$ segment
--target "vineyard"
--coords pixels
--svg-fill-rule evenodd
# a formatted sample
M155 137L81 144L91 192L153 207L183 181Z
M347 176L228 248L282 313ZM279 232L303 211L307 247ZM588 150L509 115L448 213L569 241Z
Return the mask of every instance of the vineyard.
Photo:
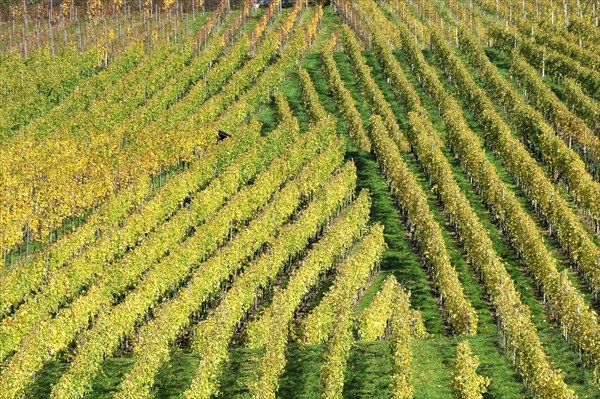
M418 398L506 398L551 399L600 398L600 2L594 0L350 0L311 1L177 0L128 2L55 0L12 2L0 3L0 399L183 398Z

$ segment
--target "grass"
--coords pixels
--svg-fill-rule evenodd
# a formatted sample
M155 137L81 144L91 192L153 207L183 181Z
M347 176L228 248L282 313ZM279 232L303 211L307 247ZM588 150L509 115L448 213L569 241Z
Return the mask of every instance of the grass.
M344 385L343 398L354 398L387 399L389 396L389 385L391 381L391 369L392 365L391 358L389 354L390 349L388 340L380 342L360 342L355 345L350 355L347 366L347 377Z
M319 379L320 369L323 362L324 349L324 345L315 345L305 346L294 343L288 344L288 351L287 355L288 361L284 372L280 380L279 397L293 399L311 399L319 397L320 389L320 383Z

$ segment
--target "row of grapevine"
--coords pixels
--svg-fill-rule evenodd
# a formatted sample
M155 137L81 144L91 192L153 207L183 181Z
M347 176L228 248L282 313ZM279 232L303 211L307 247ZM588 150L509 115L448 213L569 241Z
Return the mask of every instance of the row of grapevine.
M541 235L537 232L534 221L525 213L512 193L493 171L493 167L482 152L478 153L473 145L476 135L467 128L467 124L458 106L446 92L433 71L427 64L406 33L406 43L405 50L413 64L419 66L418 71L424 86L439 106L446 124L452 146L458 154L469 175L475 180L477 187L483 194L492 212L499 220L519 254L527 258L528 265L542 288L545 298L549 299L549 305L552 315L557 315L566 338L570 336L592 363L596 363L598 343L593 337L599 329L596 315L586 304L581 293L569 286L566 274L558 272L554 259L543 243ZM453 50L442 40L440 32L434 29L432 36L433 42L445 46L446 53L451 54ZM449 61L449 65L459 65L458 57ZM455 70L451 71L453 76L462 75ZM484 164L489 164L485 167L477 167Z
M251 34L252 45L255 46L258 41L263 34L269 23L273 19L275 14L279 11L279 8L281 4L281 0L276 0L268 3L267 8L257 23L253 30ZM297 14L304 5L304 1L295 2L292 14Z
M544 292L558 310L561 321L570 331L576 330L575 334L582 338L575 341L586 350L594 354L596 345L590 333L598 329L597 321L594 313L585 305L582 295L574 289L557 289L557 283L562 280L552 257L545 247L532 219L525 213L510 190L499 178L480 147L472 144L478 142L476 135L468 129L467 124L458 106L450 97L413 43L411 38L406 34L405 51L409 60L415 65L425 87L440 108L449 136L452 147L458 154L469 175L473 177L491 210L502 222L505 230L518 251L528 258L527 264L541 284ZM495 265L498 272L502 266L499 259L485 259L493 253L490 240L482 240L485 230L471 212L470 220L460 220L466 213L462 212L454 215L453 219L459 224L471 227L461 234L465 247L469 247L474 264L483 269L486 282L491 292L498 291L489 280L498 280L485 275L485 264ZM452 190L448 190L445 201L447 210L451 209L448 205L458 198ZM413 114L411 120L414 129L426 129L420 122L420 116ZM441 162L426 158L420 155L422 161L440 170ZM432 40L435 45L443 40L439 31L432 29ZM423 152L433 152L432 143L424 142L421 147ZM505 276L499 281L505 280L502 289L506 289L506 280L510 279L504 270ZM438 187L443 196L444 186L438 181ZM510 311L514 305L509 303L509 307L499 314ZM409 82L403 81L396 86L401 87ZM437 157L441 159L443 156L440 151ZM452 174L448 166L446 174ZM530 330L534 331L534 327L530 324ZM446 43L446 50L451 51ZM459 190L456 185L453 190Z
M598 17L595 15L595 23L590 24L580 20L574 20L565 26L565 29L556 30L556 33L564 37L573 43L581 47L597 53L600 48L599 44L600 42L600 35L595 28L598 26ZM594 7L598 9L597 3ZM547 21L545 25L548 25ZM555 26L557 25L553 24L551 25Z
M390 275L385 281L370 304L358 315L358 335L361 340L368 341L375 341L381 339L388 339L391 333L391 325L390 321L394 312L397 307L398 296L396 291L400 288L397 281L393 275ZM416 338L426 338L427 336L420 311L410 311L410 324L412 328L412 336Z
M325 326L326 332L324 336L327 342L323 365L320 372L321 390L321 399L341 399L344 383L344 378L347 360L350 354L350 350L355 338L352 330L354 321L353 312L353 306L357 298L357 291L364 286L370 277L375 266L379 261L386 246L383 234L383 225L375 224L370 230L352 249L351 253L337 268L337 274L332 287L326 294L322 301L307 318L307 322L314 315L322 321L334 319L330 329Z
M216 36L221 36L226 43L231 38L231 36L236 34L238 30L246 21L252 5L250 0L243 0L239 5L239 9L236 16L236 11L232 11L229 2L222 0L220 0L215 10L210 15L200 31L194 35L195 47L197 52L202 46L206 47L208 41L212 40ZM230 25L226 26L226 30L222 31L222 35L216 32L223 22L230 18L233 13L234 19Z
M355 187L356 173L353 163L347 163L340 172L330 179L323 192L318 194L304 211L300 213L294 222L281 229L275 240L271 242L270 247L251 263L239 277L235 278L231 288L226 293L219 304L210 314L207 319L198 324L194 330L193 349L201 355L200 364L189 389L185 394L186 398L209 398L218 391L218 381L223 363L228 357L228 345L235 331L236 324L249 310L259 292L266 289L267 284L277 276L289 260L299 255L330 217L345 203Z
M436 182L447 210L458 227L468 256L482 274L488 292L496 308L500 326L508 347L513 347L519 360L518 369L533 391L543 396L555 390L567 396L574 395L563 382L561 376L552 369L544 352L534 326L530 319L529 311L520 301L516 288L501 261L494 252L492 243L464 195L457 195L461 190L453 180L450 165L435 144L434 134L427 132L428 128L421 122L422 116L412 112L409 116L411 128L420 143L414 144L422 163L430 166ZM427 65L415 46L410 46L412 39L406 35L405 49L409 55L409 59L417 66L423 82L430 92L437 93L441 101L447 101L447 95L431 69L424 67ZM444 104L442 108L445 122L451 124L446 119L451 116L450 110L456 111L452 106ZM558 275L557 267L552 268L553 263L543 264L546 273ZM596 325L593 313L587 310L587 317L591 316L591 328ZM576 292L570 296L583 303L581 295ZM477 169L494 170L491 164L484 168L479 167L473 164ZM502 187L502 193L507 192L508 188ZM534 233L529 230L527 237ZM514 204L518 209L519 203ZM571 313L576 309L570 308ZM544 245L540 239L539 244Z
M363 256L368 256L371 260L371 255L378 254L374 259L378 259L385 248L382 235L380 244L377 237L384 231L381 226L377 225L371 228L374 241L370 243L371 247L366 247L361 244L357 244L362 248L362 254L354 256L350 255L337 269L337 276L332 287L325 295L317 307L313 309L303 322L302 331L302 339L305 344L316 344L326 342L330 337L337 323L337 316L336 307L350 302L355 303L358 298L357 293L366 287L372 274L373 263L366 265L363 260L358 261ZM369 253L372 249L376 253ZM363 266L368 267L363 270Z
M369 4L361 4L345 0L336 0L335 5L336 9L340 15L346 22L354 27L358 34L362 39L364 43L370 43L369 33L367 29L363 29L361 25L357 27L356 18L361 18L362 14L360 10L368 15L372 15L369 9L363 7L369 7ZM391 45L395 48L399 47L399 38L392 24L386 24L380 25L378 28L382 30L384 35L389 41ZM398 7L403 6L402 2L399 2Z
M178 179L172 179L164 189L147 203L141 211L126 219L123 226L117 226L81 256L77 257L66 267L47 272L42 276L47 282L31 300L19 307L12 317L5 317L0 323L1 336L0 341L0 359L4 359L13 350L36 323L48 317L59 309L65 301L77 296L79 291L95 281L108 269L110 264L124 254L127 249L135 247L167 219L183 206L184 201L214 178L216 174L222 171L227 164L218 168L202 161L198 168L190 169L190 173L185 173ZM291 140L287 138L290 134L289 130L281 134L284 145ZM258 127L254 127L249 136L258 136ZM12 292L19 292L12 287L6 287ZM241 180L247 176L240 176Z
M336 41L336 36L332 35L331 39L326 43L322 52L323 68L327 81L343 120L347 131L357 147L362 150L367 152L371 152L371 147L361 115L356 108L351 94L344 84L335 63L333 56L333 52Z
M550 368L533 325L529 320L528 311L520 302L514 286L506 271L492 249L491 242L485 233L485 229L478 220L473 211L469 209L468 202L454 181L450 167L433 139L426 140L427 134L423 131L424 126L421 122L422 114L409 113L412 143L422 163L429 168L429 172L441 178L434 178L444 200L445 208L461 228L461 237L474 264L481 268L489 292L493 293L492 297L501 318L510 320L502 324L503 329L522 358L535 358L541 363L534 367L524 366L520 371L533 381L533 391L545 389L551 384L551 389L556 389L568 395L570 392L560 377ZM396 62L397 73L391 73L388 67L388 74L397 78L392 78L396 91L412 91L406 89L411 86L406 79L396 80L403 77ZM398 97L416 100L418 96L413 92ZM374 39L379 42L380 52L386 47L382 39ZM412 38L403 30L405 41L412 43ZM388 65L393 65L391 54L388 48ZM517 318L513 317L514 309L520 309ZM544 365L545 369L542 373L538 365ZM523 334L523 328L526 324L527 334ZM406 106L418 105L405 102Z
M394 307L392 302L395 298L396 294L396 290L398 287L396 279L391 275L386 279L381 288L377 293L370 304L357 316L358 324L358 335L361 340L370 341L374 341L381 339L388 338L389 334L389 322Z
M150 97L151 99L160 94L164 93L168 83L172 81L173 77L189 65L193 58L198 62L198 58L194 58L195 53L190 41L181 48L174 52L157 65L156 68L145 73L135 74L132 79L122 82L124 86L115 85L105 92L103 98L93 103L86 111L86 120L79 123L76 130L70 134L83 136L87 133L91 142L95 142L99 140L96 136L97 133L111 131L128 119L141 107L145 105ZM121 140L118 144L123 148L127 148L127 143L131 140L127 135L133 132L118 130L116 135L108 144L112 149L114 141ZM205 55L209 57L208 63L204 63L202 71L206 71L208 65L219 52L209 52ZM101 118L100 115L106 114L108 110L112 110L110 118ZM178 80L187 76L183 75Z
M285 121L294 125L299 130L299 124L298 120L294 117L286 97L280 92L276 92L274 95L274 100L276 105L278 121L282 124L284 120Z
M581 118L586 121L588 125L592 128L597 135L600 135L600 105L585 94L578 83L574 80L569 78L563 78L562 83L565 103Z
M144 12L132 3L111 3L110 7L100 6L100 2L79 3L76 7L74 1L67 1L58 6L41 3L30 4L25 8L15 3L3 7L3 20L0 32L0 46L4 52L10 52L13 58L25 59L38 56L41 52L55 56L67 48L81 52L94 48L102 49L104 53L104 62L108 63L120 55L123 49L133 41L147 41L148 45L164 42L177 42L194 33L198 25L197 20L205 21L205 14L202 9L202 15L196 10L185 7L170 7L171 9L156 8L156 4L148 3L143 5ZM6 19L7 16L12 20L10 24ZM216 11L208 11L209 15Z
M302 43L294 37L293 43L285 47L286 55L260 75L253 86L245 94L240 97L235 93L239 90L243 91L252 81L266 62L274 49L272 46L275 34L274 30L266 40L269 44L260 48L256 52L262 51L264 55L261 60L246 65L243 70L236 71L235 79L225 86L226 93L222 93L200 107L196 113L184 123L183 127L171 128L166 131L176 142L176 147L184 144L186 148L174 152L177 153L191 153L197 145L198 137L209 137L215 134L217 127L228 130L233 129L247 118L261 103L269 100L270 93L285 75L289 69L292 60L300 54L304 48ZM159 157L155 163L154 169L165 162L163 157ZM200 124L219 116L224 111L216 123ZM172 151L164 154L173 162ZM223 64L229 71L233 71L232 65ZM149 154L145 153L140 159L148 160ZM150 156L156 158L156 152ZM233 103L230 109L225 108ZM136 148L144 148L139 144ZM313 23L314 18L308 24Z
M561 375L553 369L545 354L534 324L531 320L530 309L520 301L518 290L500 259L493 249L493 244L483 225L470 205L468 200L455 181L450 165L439 148L436 135L421 122L422 118L419 114L411 112L409 116L414 143L415 151L421 162L426 168L435 183L444 204L444 208L457 228L464 246L467 258L481 273L486 289L496 310L496 314L500 322L501 331L505 335L508 347L514 347L519 359L519 366L524 358L530 359L535 357L538 364L523 366L519 371L524 378L531 381L531 390L542 395L548 384L547 379L552 376L552 389L557 389L567 396L572 393L563 381ZM513 314L518 309L518 318Z
M393 307L392 307L389 321L390 329L390 349L392 361L390 392L391 392L390 399L411 399L413 396L412 375L412 349L411 345L414 338L424 338L424 331L415 330L413 323L414 318L410 308L410 293L401 288L394 279L392 286L394 286L392 299Z
M134 138L138 140L145 135L149 137L157 132L172 129L189 115L202 103L220 88L240 65L245 61L248 49L248 41L246 36L242 35L227 51L222 57L217 60L224 44L222 38L217 36L213 37L201 55L193 59L189 66L178 73L160 93L148 99L144 105L131 117L125 120L115 128L117 136L126 138L125 143L129 147L129 142ZM157 115L163 115L164 119L158 119ZM216 59L216 65L211 66ZM178 99L185 94L181 100Z
M280 42L282 42L293 28L296 23L297 19L293 19L291 16L296 16L300 15L301 11L307 6L307 2L305 1L294 2L294 5L290 11L290 16L283 21L283 23L280 29ZM279 1L274 1L269 3L269 7L273 6L278 5L280 6L281 2Z
M352 304L348 303L335 303L335 326L326 343L324 358L319 377L320 381L320 398L325 399L341 399L344 385L346 367L355 338L352 331L353 322L352 313Z
M155 310L154 319L140 329L139 342L135 349L139 359L130 373L125 377L119 397L146 397L151 386L156 372L169 359L169 344L173 342L185 327L189 325L191 315L198 311L206 299L206 294L199 295L206 289L207 280L202 272L192 279L171 302ZM272 193L287 179L299 173L304 163L311 160L310 153L320 149L331 143L331 136L325 136L321 133L307 133L306 139L299 140L284 156L274 163L268 171L256 178L254 187L240 192L238 201L245 201L247 207L252 204L265 202ZM296 187L304 185L303 181L320 169L331 172L335 167L341 163L341 155L339 146L335 146L312 160L312 165L301 173L300 180L293 183Z
M554 134L554 130L546 122L542 115L526 104L524 100L488 59L483 49L474 37L463 27L459 25L459 45L472 67L477 70L489 94L495 98L506 110L506 114L520 133L529 140L553 171L560 173L575 201L582 207L588 211L590 216L595 223L600 223L600 186L586 170L585 165L579 157L568 147L566 143Z
M262 77L261 72L265 70L278 49L284 44L280 42L282 36L282 32L276 29L272 29L265 37L262 43L255 49L253 57L239 69L235 73L227 84L223 86L222 90L208 101L201 105L197 111L186 120L183 129L191 129L215 118L236 102L241 93L250 88L248 91L252 91L257 85L257 79L259 75ZM284 20L282 27L286 26L287 30L283 32L283 38L287 37L291 33L292 25L287 25ZM287 18L298 17L294 14L289 14ZM281 60L288 58L282 54ZM292 41L299 35L295 34Z
M148 63L143 63L139 71L130 74L118 84L112 86L105 91L100 98L95 101L86 109L86 120L80 120L74 131L69 133L74 135L112 129L121 121L129 116L149 99L161 91L175 74L189 64L195 54L192 44L192 40L188 39L183 45L175 48L171 45L161 52L167 53L161 58L158 54L149 58ZM112 111L109 118L102 118L108 109ZM61 124L60 130L64 129L65 124Z
M580 19L570 21L565 8L566 2L559 4L557 9L550 1L539 0L534 3L525 1L511 12L510 4L494 2L496 0L479 0L480 7L489 12L494 12L508 23L514 26L525 36L529 36L532 42L542 44L571 58L589 62L594 58L593 49L596 45L593 40L589 40L582 35L573 31L574 27L588 25Z
M482 394L487 391L487 387L490 383L490 379L477 374L477 369L480 363L478 357L472 353L469 343L466 340L459 343L457 348L456 363L452 371L452 378L451 385L453 392L454 398L461 399L483 399Z
M142 179L121 192L100 206L81 226L71 233L61 237L55 242L43 248L41 252L17 264L13 263L10 268L0 271L0 285L4 287L15 287L20 284L24 286L22 290L13 293L14 288L0 292L0 304L3 314L10 312L10 308L21 300L21 296L41 283L45 269L54 270L59 268L94 242L102 234L101 225L105 229L115 228L133 211L156 193L150 179ZM14 299L9 298L16 295Z
M56 353L61 350L80 332L87 326L88 320L105 307L110 307L114 297L121 295L157 262L189 234L191 228L206 221L226 200L276 156L278 156L297 134L289 128L283 128L258 141L256 145L245 154L237 159L235 163L225 170L204 190L192 199L188 210L181 210L135 250L128 253L115 265L107 269L94 285L90 287L85 295L77 299L68 309L61 312L53 321L45 320L43 316L38 316L37 329L31 332L19 352L13 358L0 383L12 387L6 392L19 392L15 382L11 382L11 376L18 375L17 383L29 380L24 376L37 371L44 354ZM293 146L300 160L312 159L313 153L306 146L306 140L301 140ZM264 193L272 194L275 189L268 191L261 187ZM232 229L232 223L222 225ZM298 148L307 148L298 152Z
M196 112L198 105L202 104L221 88L234 73L246 60L249 43L247 35L241 35L238 39L218 61L215 66L211 66L222 50L223 42L222 38L214 37L200 57L196 58L199 64L193 63L186 70L190 77L186 79L186 75L178 74L176 81L184 84L179 91L174 92L169 88L176 87L174 82L158 96L152 97L144 107L142 112L137 113L134 117L127 120L119 128L118 132L125 136L134 132L137 133L129 140L142 141L144 137L151 137L159 132L170 131L178 128ZM169 111L160 119L156 119L156 115L162 115L165 110ZM186 94L179 102L177 98L183 94ZM132 147L136 144L132 141L128 146ZM141 128L141 132L135 132Z
M253 398L275 398L279 385L278 380L285 367L286 361L285 351L288 342L289 328L294 316L295 311L301 303L304 296L314 287L318 284L320 278L329 270L334 267L336 260L349 249L354 241L364 230L368 221L370 206L370 199L367 191L362 191L349 207L337 218L333 220L326 230L331 234L325 234L313 247L300 263L297 269L293 272L285 289L275 291L271 305L260 318L248 326L249 346L257 348L264 348L264 353L259 360L258 370L255 381L250 384L250 393Z
M329 116L327 112L323 107L319 99L318 94L315 89L310 76L304 68L300 67L298 70L299 81L302 92L302 100L312 123L318 123L328 118Z
M183 91L173 93L163 91L159 100L158 109L152 109L154 96L145 107L152 123L144 125L145 121L141 124L142 130L136 132L137 119L129 119L133 125L126 125L122 133L126 136L132 132L137 133L128 140L127 147L127 159L126 164L137 165L138 171L141 169L150 174L154 173L165 165L177 163L182 155L186 158L198 151L198 139L202 137L208 137L212 140L218 124L209 124L202 129L193 123L189 123L190 118L197 112L200 107L228 81L245 61L248 47L248 38L243 34L231 47L213 68L212 64L221 51L223 40L215 36L203 54L210 50L214 54L214 58L204 57L199 66L192 65L188 70L196 80L202 76L201 80L188 89L184 86ZM144 150L139 155L135 152L146 147L145 142L159 134L172 146L165 146L161 148L170 148L169 152L165 152L155 149L151 154ZM130 172L125 171L124 176L119 176L119 179L130 179L135 176L127 176ZM135 161L137 159L144 160L142 165ZM179 95L185 95L182 99L177 101ZM155 119L157 115L163 115L163 118ZM212 115L208 120L214 119L217 115ZM181 74L176 78L181 81ZM172 100L176 102L171 105Z
M406 109L416 111L425 112L420 110L421 105L418 97L414 91L404 87L400 88L399 83L405 80L404 74L400 69L397 61L391 52L390 45L383 37L380 32L376 32L370 25L367 25L372 36L372 43L375 53L389 78L389 82L394 92ZM394 28L397 39L396 43L399 49L403 46L403 37L400 33L402 32L398 27L391 24L379 9L376 2L370 1L362 1L356 3L356 9L358 13L365 13L360 10L368 10L368 14L373 21L373 24L382 25L388 25Z
M575 41L578 45L596 52L599 48L598 43L600 43L600 35L594 25L580 21L572 21L567 27L567 31L577 39Z
M195 92L194 100L189 99L192 93L186 93L186 103L193 102L201 103L211 94L215 92L241 63L246 57L249 43L245 35L233 43L219 62L220 67L211 68L213 61L217 59L226 42L219 32L209 38L201 57L195 57L185 69L172 78L170 84L160 92L160 96L151 97L143 108L145 118L155 117L161 110L165 110L189 89ZM219 4L216 12L209 19L203 28L210 32L216 27L219 15L226 10L227 2L222 0ZM140 118L139 113L125 121L124 133L143 127L145 119ZM236 32L240 27L244 13L243 9L229 25L224 26L225 32ZM172 128L176 122L172 121L168 123L154 127L154 130ZM195 83L202 77L200 85ZM158 97L158 104L152 103ZM192 111L182 112L186 115Z
M381 36L375 35L376 53L385 54L385 68L400 99L409 99L402 102L409 111L409 138L417 156L436 186L446 211L457 226L468 258L481 272L488 292L496 308L499 318L511 320L502 324L503 330L521 358L535 358L541 363L535 367L528 365L519 371L527 378L535 382L532 386L534 391L543 392L547 379L551 377L553 388L569 394L568 389L559 375L555 375L543 351L541 343L529 315L529 310L520 302L516 288L493 248L491 239L456 182L449 163L439 148L439 139L432 126L423 113L417 94L403 74L398 62L393 57ZM443 95L444 89L429 68L406 28L400 25L404 51L409 61L415 68L424 86ZM515 309L519 309L519 316L516 320L512 314ZM514 321L520 328L515 329Z

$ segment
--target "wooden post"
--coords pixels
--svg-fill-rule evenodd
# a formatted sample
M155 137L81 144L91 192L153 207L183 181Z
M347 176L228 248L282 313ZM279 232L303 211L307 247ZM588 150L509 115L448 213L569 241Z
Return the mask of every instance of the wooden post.
M78 20L77 23L77 28L78 40L80 51L83 52L83 48L81 32L80 22Z
M26 30L27 26L27 13L26 0L23 0L23 22L22 33L23 49L23 53L26 58L28 51L28 49L26 35L27 34Z
M36 34L36 41L37 49L39 50L41 46L40 39L40 27L39 22L36 18L35 24Z
M29 215L27 219L26 234L26 247L25 260L27 260L29 255L30 234L30 220Z
M12 46L13 38L15 34L15 22L13 18L12 23L12 28L9 39L9 49L12 50Z
M66 47L68 44L68 37L65 20L64 15L62 15L62 19L63 35L64 46Z
M49 33L50 43L51 55L55 55L54 43L53 30L52 26L53 6L53 0L50 1L49 19L48 24L49 22Z

